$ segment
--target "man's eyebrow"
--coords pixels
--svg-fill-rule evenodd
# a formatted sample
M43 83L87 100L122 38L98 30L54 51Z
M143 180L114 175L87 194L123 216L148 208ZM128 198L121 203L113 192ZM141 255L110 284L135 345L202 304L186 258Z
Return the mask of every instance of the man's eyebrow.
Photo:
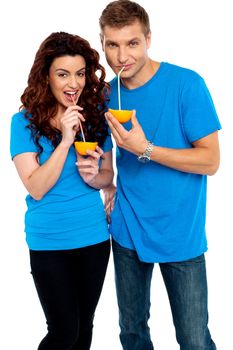
M118 42L110 39L106 39L106 44L118 44ZM134 38L130 38L130 39L126 41L129 43L133 41L140 41L140 38L138 37L132 37Z
M130 39L129 42L133 41L137 41L142 40L138 37L134 37Z
M110 43L118 43L115 41L110 39L106 39L106 41L105 42L109 44Z

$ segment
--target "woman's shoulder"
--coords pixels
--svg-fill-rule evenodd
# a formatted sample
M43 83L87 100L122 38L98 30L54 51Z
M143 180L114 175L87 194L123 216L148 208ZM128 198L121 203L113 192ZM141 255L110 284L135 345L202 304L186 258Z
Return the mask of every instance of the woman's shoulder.
M29 122L25 115L26 114L26 110L24 110L26 109L22 110L16 113L12 116L12 124L15 125L15 124L19 125L23 125L25 126L29 124Z

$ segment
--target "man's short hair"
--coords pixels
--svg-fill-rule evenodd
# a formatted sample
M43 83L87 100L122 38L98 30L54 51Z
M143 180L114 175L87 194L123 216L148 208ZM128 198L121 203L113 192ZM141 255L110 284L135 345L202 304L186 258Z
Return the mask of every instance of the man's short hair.
M103 31L105 26L108 26L117 28L121 28L127 25L129 25L137 21L141 24L144 34L147 35L150 31L150 26L149 17L145 9L141 6L135 2L127 0L118 0L109 3L103 11L99 20L101 31Z

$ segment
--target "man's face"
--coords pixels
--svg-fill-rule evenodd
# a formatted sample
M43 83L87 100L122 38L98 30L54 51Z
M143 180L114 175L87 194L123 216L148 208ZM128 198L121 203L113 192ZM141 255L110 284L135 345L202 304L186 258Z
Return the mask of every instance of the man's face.
M146 64L148 61L148 49L150 46L150 42L151 36L149 32L146 36L143 31L141 24L137 21L136 21L130 25L125 26L121 28L106 26L104 28L101 35L102 46L106 56L106 60L116 75L118 74L122 67L125 67L121 74L121 78L127 80L140 80L140 78L143 74L146 68Z

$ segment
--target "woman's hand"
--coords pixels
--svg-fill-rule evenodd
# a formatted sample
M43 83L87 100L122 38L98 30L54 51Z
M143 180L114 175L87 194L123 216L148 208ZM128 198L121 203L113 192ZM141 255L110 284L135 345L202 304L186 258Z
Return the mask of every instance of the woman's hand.
M82 112L83 108L79 106L75 105L76 106L72 106L68 107L64 114L60 119L62 135L62 142L67 145L70 146L74 141L77 132L79 131L81 122L85 122L85 119L80 112L81 110Z
M103 189L104 199L104 204L107 220L109 224L110 222L110 216L112 209L113 211L114 206L114 202L116 190L116 186L112 183L111 185Z
M99 173L99 161L100 159L103 155L103 150L98 146L97 146L95 151L87 150L88 157L86 158L78 154L78 161L76 162L79 172L80 175L83 179L88 185L93 186L96 177Z

